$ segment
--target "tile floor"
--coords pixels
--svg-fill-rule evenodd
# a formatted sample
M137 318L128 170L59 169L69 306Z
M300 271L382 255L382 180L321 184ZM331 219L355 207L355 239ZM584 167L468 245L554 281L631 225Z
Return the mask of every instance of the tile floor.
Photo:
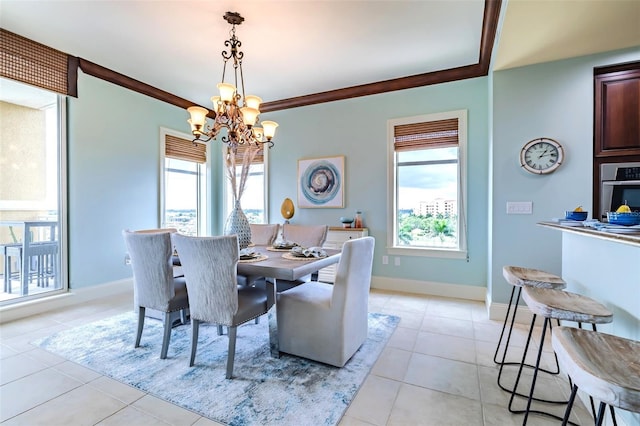
M340 425L518 425L522 423L522 415L510 414L507 409L509 396L496 385L497 369L492 360L502 323L488 320L484 303L445 298L377 291L370 294L370 311L398 315L401 319L400 324L341 421ZM119 296L76 307L35 316L0 326L0 422L4 425L45 425L49 426L104 425L184 425L207 426L217 423L99 374L31 345L31 341L63 329L131 310L131 297ZM569 390L565 377L542 375L536 388L541 396L566 398ZM526 338L526 327L519 326L512 341L515 361L521 352ZM581 405L574 410L574 420L584 425L592 423L589 412ZM533 415L529 419L529 425L558 425L560 421ZM505 383L514 383L515 367L505 368ZM515 399L515 409L524 408L524 400ZM548 366L553 353L545 352L543 360ZM562 414L562 406L551 406L554 412ZM532 345L537 349L537 339Z

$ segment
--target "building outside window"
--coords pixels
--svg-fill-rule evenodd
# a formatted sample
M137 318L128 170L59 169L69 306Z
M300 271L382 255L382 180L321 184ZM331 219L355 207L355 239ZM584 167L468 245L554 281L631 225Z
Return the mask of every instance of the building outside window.
M466 110L390 120L388 123L389 145L389 242L390 253L413 255L430 255L448 257L466 257L466 227L465 194L466 184L464 167L466 155Z
M0 79L0 114L2 121L0 128L0 253L2 257L0 264L0 278L3 283L3 290L0 294L0 305L4 305L63 292L67 290L66 267L66 182L65 143L66 137L65 96L7 79Z
M162 215L161 222L163 227L177 229L180 233L192 236L207 235L207 217L208 195L207 187L208 179L206 156L207 150L206 144L198 142L194 145L187 135L165 129L161 129L161 142L164 146L162 190Z

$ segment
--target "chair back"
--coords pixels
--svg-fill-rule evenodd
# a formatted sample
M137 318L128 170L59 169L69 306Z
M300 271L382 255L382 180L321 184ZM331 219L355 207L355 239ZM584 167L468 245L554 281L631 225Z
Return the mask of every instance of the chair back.
M166 312L169 306L169 302L175 295L173 280L172 249L171 232L141 233L124 230L123 235L132 266L134 279L134 295L137 305Z
M147 229L134 231L137 233L157 233L161 232L170 233L176 233L178 229L174 228L157 228L153 229Z
M237 265L239 257L239 248L237 235L206 237L191 237L173 233L173 241L178 252L185 277L190 304L190 314L192 319L221 325L232 326L234 316L238 309L237 270Z
M256 245L266 246L271 245L276 239L279 228L279 224L250 224L252 243Z
M368 301L371 279L375 239L371 236L350 240L344 243L334 283L331 305L331 309L344 315L343 322L348 323L367 325Z
M316 246L321 247L324 243L326 239L328 230L328 225L299 225L283 224L283 238L287 241L292 241L304 247L312 247Z

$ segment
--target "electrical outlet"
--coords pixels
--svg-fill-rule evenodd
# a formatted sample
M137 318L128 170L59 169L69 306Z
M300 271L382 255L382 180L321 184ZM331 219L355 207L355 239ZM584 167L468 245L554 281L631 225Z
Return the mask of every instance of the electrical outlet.
M382 264L384 265L388 265L389 261L389 257L387 255L383 255L382 258Z
M394 262L395 266L400 266L400 257L395 257Z
M508 201L506 204L506 214L532 214L532 201L510 202Z
M129 255L127 254L125 254L124 259L124 263L125 265L129 265L131 264L131 260Z

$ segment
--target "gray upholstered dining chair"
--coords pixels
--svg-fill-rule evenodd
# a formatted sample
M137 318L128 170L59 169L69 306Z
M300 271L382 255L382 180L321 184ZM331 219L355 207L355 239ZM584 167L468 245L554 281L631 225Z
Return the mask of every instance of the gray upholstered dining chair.
M303 247L315 247L313 246L321 247L324 243L326 239L328 230L328 225L293 225L284 223L283 228L283 236L284 240L294 242Z
M135 347L139 347L144 324L146 308L164 312L164 329L162 346L160 358L165 359L167 355L171 332L174 321L180 318L184 324L186 317L186 311L189 307L189 301L184 277L174 278L172 260L173 248L171 238L172 230L158 230L154 232L147 230L142 232L122 231L133 271L134 289L134 303L138 311L138 320Z
M322 247L326 239L329 225L293 225L285 223L283 226L283 239L286 241L294 242L303 247ZM292 281L279 280L277 286L278 292L286 291L305 282L317 279L317 271L312 274L307 275L296 280Z
M265 246L271 245L276 240L279 228L279 224L250 224L251 233L252 239L252 243L256 245L260 245Z
M237 235L210 237L190 237L174 233L173 239L179 254L183 268L191 301L190 308L192 331L190 366L194 365L198 340L199 326L201 322L207 322L221 326L227 326L229 341L227 359L226 378L232 378L235 350L237 327L242 324L266 313L274 304L272 288L260 289L250 286L238 286L236 280L239 251Z
M252 239L252 243L259 246L268 246L273 244L276 239L279 228L279 224L250 224ZM253 276L237 275L237 281L238 285L252 285L259 279L264 278L259 276Z
M368 301L375 241L373 237L363 237L345 242L339 263L334 285L320 282L307 282L277 295L277 316L280 351L336 366L341 368L349 360L367 338L368 324Z

